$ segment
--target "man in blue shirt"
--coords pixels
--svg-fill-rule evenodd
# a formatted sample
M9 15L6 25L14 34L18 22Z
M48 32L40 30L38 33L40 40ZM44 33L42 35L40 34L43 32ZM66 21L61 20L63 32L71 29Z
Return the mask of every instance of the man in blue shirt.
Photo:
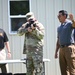
M58 16L58 18L61 24L58 28L57 30L58 34L58 37L56 45L55 58L58 58L58 51L60 48L59 55L59 62L61 71L61 75L68 75L68 73L67 73L68 71L70 75L75 75L75 53L74 38L74 33L75 23L73 17L73 15L71 14L69 15L69 19L67 19L68 14L67 11L63 10L60 10Z

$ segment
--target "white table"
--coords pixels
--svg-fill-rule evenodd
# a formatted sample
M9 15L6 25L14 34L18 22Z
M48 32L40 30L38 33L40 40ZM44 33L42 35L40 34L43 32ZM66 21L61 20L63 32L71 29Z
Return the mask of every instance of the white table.
M16 63L26 63L26 60L21 59L23 60L20 59L16 59L14 60L0 60L0 64L4 64L9 63L7 64Z
M19 59L7 60L0 60L0 64L4 64L9 63L7 64L16 63L22 63L26 64L26 60L28 59L25 58L23 59ZM43 66L44 74L42 75L45 75L45 62L50 62L50 59L48 59L44 58L43 61Z
M7 64L14 63L26 63L26 59L14 59L12 60L0 60L0 64L2 64L9 63ZM43 59L43 62L50 62L50 59Z

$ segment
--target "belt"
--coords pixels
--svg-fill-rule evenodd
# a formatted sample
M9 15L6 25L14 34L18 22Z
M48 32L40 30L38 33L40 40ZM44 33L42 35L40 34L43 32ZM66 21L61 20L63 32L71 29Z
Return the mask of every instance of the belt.
M60 45L61 48L66 47L68 47L70 45L74 45L74 43L70 43L72 44Z

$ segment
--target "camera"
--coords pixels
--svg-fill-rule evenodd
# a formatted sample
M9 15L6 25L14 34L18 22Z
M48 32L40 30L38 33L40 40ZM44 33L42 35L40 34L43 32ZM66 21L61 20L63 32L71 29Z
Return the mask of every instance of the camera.
M31 25L32 23L34 27L36 27L36 23L33 22L36 22L32 19L30 19L26 26L26 28L31 27Z

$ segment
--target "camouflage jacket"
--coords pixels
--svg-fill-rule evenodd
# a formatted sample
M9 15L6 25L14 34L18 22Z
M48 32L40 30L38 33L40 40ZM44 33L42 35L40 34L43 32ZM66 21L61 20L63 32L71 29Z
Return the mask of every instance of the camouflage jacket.
M26 46L28 46L29 45L34 47L35 46L39 46L39 45L43 46L43 41L45 30L43 25L37 21L33 22L35 23L37 27L36 28L36 29L31 32L28 32L26 26L28 22L27 22L21 26L18 30L18 33L20 36L25 35L24 43L23 54L27 53L26 52Z

